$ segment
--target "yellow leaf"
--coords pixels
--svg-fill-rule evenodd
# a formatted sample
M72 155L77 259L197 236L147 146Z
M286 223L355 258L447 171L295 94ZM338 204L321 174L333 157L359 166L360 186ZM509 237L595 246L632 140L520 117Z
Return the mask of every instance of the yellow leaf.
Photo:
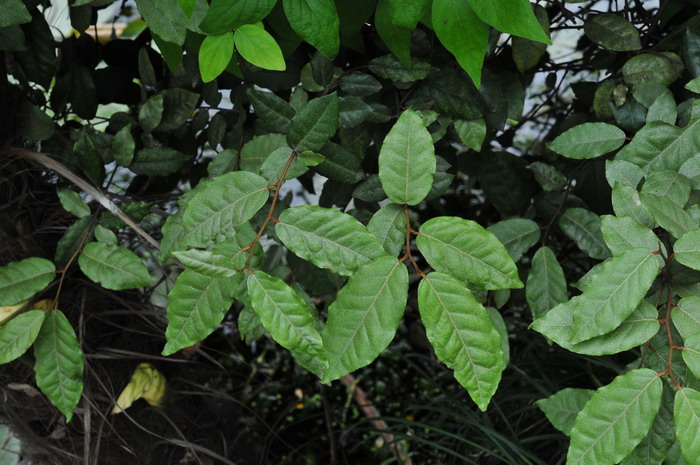
M34 303L32 306L32 309L45 310L51 310L53 306L53 300L51 299L44 299Z
M2 324L9 320L13 316L18 312L24 308L28 301L24 301L14 305L4 306L0 306L0 324Z
M167 383L165 377L154 367L149 363L141 363L137 367L132 375L131 379L119 396L112 411L113 414L121 413L133 404L138 399L142 398L148 402L151 406L159 406L165 394Z

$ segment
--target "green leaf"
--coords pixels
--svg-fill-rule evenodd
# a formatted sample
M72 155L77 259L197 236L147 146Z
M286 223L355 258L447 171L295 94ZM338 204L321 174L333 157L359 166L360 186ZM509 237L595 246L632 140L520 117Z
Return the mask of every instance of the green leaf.
M566 281L563 271L554 254L549 247L543 246L535 254L532 260L532 266L527 278L526 287L526 298L531 310L533 316L533 320L544 316L550 310L556 306L568 300Z
M696 334L700 334L700 297L696 296L689 296L679 300L678 305L673 307L671 315L674 325L684 340L689 338Z
M676 260L680 263L696 270L700 269L700 230L697 229L683 234L675 243L673 247L675 255L674 256Z
M380 202L386 199L387 196L383 188L378 174L372 174L357 185L352 194L356 198L368 202Z
M243 270L248 256L248 251L242 251L240 246L226 242L218 245L212 250L204 250L194 249L173 252L173 255L179 259L186 267L206 276L222 278L234 276L238 270Z
M89 207L76 191L68 189L59 189L57 192L60 202L64 209L69 212L80 218L90 215L91 212Z
M696 190L700 189L700 153L689 158L685 161L683 163L679 169L678 172L688 178L691 183L692 188Z
M510 347L509 336L506 324L499 310L493 307L485 307L486 310L492 322L500 337L504 363L504 368L508 365L510 358ZM494 301L498 295L506 295L509 299L511 291L509 290L494 291ZM507 301L507 298L506 302L502 302L504 306Z
M536 66L546 51L547 46L545 43L533 41L519 37L512 37L512 47L513 59L519 71L524 72ZM548 14L546 9L539 5L533 4L534 12L539 23L546 35L550 35L550 27Z
M114 158L118 165L127 167L133 162L135 147L135 142L131 133L131 124L128 124L115 134L112 144L112 151Z
M265 134L254 138L246 143L241 150L240 159L240 166L241 170L253 172L259 172L262 165L269 155L278 148L288 147L284 134Z
M686 205L691 193L691 185L690 180L683 175L673 171L663 170L653 172L644 182L640 192L643 194L653 194L662 197L666 197L677 205L682 208Z
M695 334L684 340L682 353L683 359L689 368L696 377L700 377L700 334Z
M675 395L674 404L674 417L676 436L685 459L691 464L697 464L700 456L700 442L696 441L700 433L700 392L687 387L678 390Z
M312 151L307 150L298 154L298 158L305 166L310 167L317 166L327 159L323 155Z
M462 119L454 121L454 127L461 142L468 148L477 152L481 151L484 140L486 136L486 123L483 118L478 118L471 120L462 120Z
M365 97L379 92L382 88L381 83L373 77L367 74L356 72L345 74L340 77L339 85L342 91L348 94L360 97Z
M353 184L362 180L364 176L360 158L356 156L348 149L338 144L329 141L320 151L326 157L323 163L317 165L314 169L315 172L330 179L330 180L348 184ZM333 185L332 182L329 186Z
M436 168L436 159L432 139L421 118L415 111L409 109L404 111L387 135L383 142L379 156L379 176L384 190L390 199L396 203L401 204L415 205L421 202L431 189Z
M627 161L615 159L616 160L606 160L605 164L606 174L606 178L610 187L614 187L615 183L619 183L636 189L639 183L645 175L644 171L636 165Z
M187 16L187 17L191 17L195 8L195 6L197 2L197 0L178 0L178 3Z
M582 208L569 208L565 212L559 219L559 224L564 233L574 241L582 251L592 258L597 259L604 259L610 256L610 252L603 239L600 227L600 221L599 217L590 211Z
M34 342L38 334L44 320L45 315L43 310L31 310L13 318L8 322L0 326L0 364L8 363L18 358L25 353Z
M260 168L260 175L271 184L275 183L280 179L286 165L292 153L291 148L285 147L274 151L269 155ZM285 179L292 179L300 176L307 172L308 168L299 158L295 156L286 172Z
M543 30L533 12L531 4L528 0L494 0L490 1L476 0L467 0L481 20L502 32L522 37L547 44L551 44L551 40Z
M506 220L500 221L488 227L487 230L496 236L505 247L514 262L517 262L530 248L536 244L540 237L540 230L538 225L534 221L523 218L513 218Z
M353 128L358 126L367 120L367 118L373 114L374 110L369 104L360 99L353 97L339 97L339 126L346 129Z
M642 48L638 30L635 26L620 15L613 13L604 13L589 17L584 26L585 33L591 41L612 51L634 51Z
M129 168L133 173L154 176L165 176L177 172L187 159L185 155L175 150L165 147L152 147L139 150Z
M243 275L239 273L230 277L220 278L204 275L192 270L186 270L178 276L173 288L168 295L168 304L167 311L168 325L166 331L166 338L167 342L162 352L163 355L170 355L183 348L188 347L204 339L216 329L233 303L234 294L243 281Z
M188 236L189 245L204 247L232 237L236 234L236 229L250 219L263 207L269 196L265 179L255 174L245 171L237 171L218 176L192 197L186 206L183 221L185 232Z
M277 0L212 0L207 11L206 15L200 25L201 30L209 34L221 34L246 24L253 24L263 20L272 10Z
M277 71L282 71L286 69L286 64L281 50L278 44L272 36L263 28L261 24L248 24L240 26L236 29L234 35L235 47L242 57L252 64L261 68Z
M668 198L650 194L641 193L640 197L642 204L649 212L659 226L665 229L675 237L679 238L688 232L698 228L698 222L695 220L685 211Z
M330 0L283 0L282 4L287 18L292 28L300 37L313 46L320 52L329 58L333 58L338 53L339 45L339 20L334 1Z
M0 7L0 27L6 27L30 22L32 18L31 15L21 0L5 0Z
M599 272L593 276L585 288L573 312L573 322L571 343L577 343L607 333L615 329L630 315L645 296L655 278L660 272L658 257L643 249L632 249L606 261Z
M578 415L595 391L587 389L565 388L546 398L536 401L535 404L545 414L547 418L556 429L568 436L573 428L575 420Z
M92 217L84 217L79 219L69 226L57 244L54 260L55 265L60 268L64 268L72 256L73 256L84 241L83 238L87 236L87 241L89 238L89 234L92 228Z
M614 379L612 383L597 390L589 400L576 418L571 434L571 441L566 462L587 465L612 465L617 463L630 453L647 435L661 405L662 381L653 370L644 368L631 371Z
M5 266L0 268L0 306L12 305L27 299L42 290L54 279L55 267L51 261L41 258L33 257L17 262L10 262Z
M384 56L378 57L371 60L368 65L371 72L382 78L391 80L397 82L413 82L424 79L430 74L438 70L426 62L418 59L413 59L410 68L406 68L394 55L390 54Z
M612 203L615 214L620 217L629 216L642 225L648 228L654 228L655 222L648 210L642 203L639 193L635 188L616 182L613 187L612 192Z
M272 128L276 131L286 133L292 120L295 116L296 112L292 106L272 92L266 92L249 88L248 93L256 114Z
M153 33L163 40L178 45L183 46L187 30L182 22L173 21L172 14L168 14L170 9L174 7L182 16L186 20L188 19L184 12L175 1L175 5L170 5L169 2L154 0L139 0L136 5L139 13Z
M405 265L390 257L382 257L361 267L349 279L346 285L338 292L336 300L329 306L327 323L322 334L323 343L328 357L329 366L322 382L326 383L343 376L372 362L389 344L393 338L404 313L407 299L408 285L408 273Z
M24 121L22 134L26 139L37 141L42 141L50 139L53 135L55 131L55 125L53 119L46 113L39 108L33 105L26 105L26 113Z
M660 52L658 53L641 53L636 55L631 58L623 65L622 72L625 83L635 85L644 82L655 82L667 86L677 80L680 76L684 68L683 62L677 54L670 52Z
M113 231L98 224L94 230L95 238L100 242L110 245L117 245L118 241L117 237Z
M521 288L523 284L518 277L517 268L504 247L493 234L484 229L475 222L456 217L444 217L433 218L422 225L416 241L417 246L428 262L437 271L447 273L471 286L482 289Z
M406 67L410 68L411 62L411 30L398 27L392 20L392 13L389 0L379 0L376 9L374 19L376 30L379 36L387 47Z
M662 396L661 406L652 426L647 436L619 465L660 465L663 463L667 453L675 441L675 429L673 421L673 394L671 389L664 388ZM669 465L674 462L665 462Z
M312 314L303 299L290 287L282 280L261 271L257 271L247 277L247 286L253 309L257 314L262 324L275 341L290 351L311 355L316 360L323 365L327 364L321 337L314 325Z
M656 235L652 230L641 225L633 219L628 217L620 217L609 215L605 215L601 217L601 230L603 238L613 255L618 255L630 249L642 249L652 252L659 250L661 243Z
M149 98L140 108L138 117L139 121L139 124L144 131L149 132L153 131L160 123L163 117L164 103L164 99L163 94L158 94Z
M467 390L470 396L482 411L485 411L499 383L504 365L504 361L500 336L496 330L489 315L464 285L450 276L439 272L431 272L420 282L418 293L418 302L421 319L425 325L427 337L433 346L437 357L450 368L455 371L455 377Z
M151 285L153 280L147 268L136 254L129 249L99 242L92 242L85 246L78 260L80 268L87 277L107 289L116 290L139 288Z
M532 171L538 184L546 191L561 191L567 186L568 180L566 176L554 166L541 162L536 162L527 166L528 169Z
M162 120L155 130L161 132L171 131L179 128L191 118L201 97L200 94L180 88L166 89L162 92L163 98L163 113Z
M230 30L220 35L207 35L201 44L198 54L199 58L199 68L203 83L210 82L220 75L227 67L233 55L234 45L234 35Z
M553 141L547 145L549 149L559 154L572 159L589 159L601 156L617 149L623 145L625 141L625 133L619 127L605 123L585 123L573 127L560 135Z
M404 210L399 205L393 204L388 204L373 214L367 226L367 228L378 240L388 255L397 256L400 252L406 241L406 219Z
M468 73L477 88L481 86L481 70L488 46L489 34L488 25L478 17L473 8L478 8L471 2L452 0L434 0L432 8L432 20L436 35L445 48L453 54L462 68Z
M411 30L415 29L430 4L430 0L414 0L409 2L405 2L400 0L387 0L392 22L396 27Z
M83 391L84 356L79 342L71 324L60 310L53 310L47 314L34 345L36 383L41 390L49 399L66 417L66 422L70 421Z
M318 152L335 133L339 124L339 105L337 94L333 94L313 99L300 108L298 112L291 121L286 139L290 147L299 152L309 150Z
M279 217L279 222L275 227L275 231L281 241L295 254L319 267L328 269L341 275L350 276L362 266L385 255L384 249L377 239L360 222L350 215L337 210L305 205L287 209Z

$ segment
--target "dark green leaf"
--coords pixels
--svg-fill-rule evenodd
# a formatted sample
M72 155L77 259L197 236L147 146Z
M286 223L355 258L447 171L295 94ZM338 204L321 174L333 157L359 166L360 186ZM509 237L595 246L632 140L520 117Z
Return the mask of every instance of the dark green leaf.
M0 27L5 27L29 22L32 18L26 7L21 0L5 0L0 6Z
M114 137L112 145L112 150L115 160L118 165L128 167L132 162L134 157L135 143L131 133L131 125L128 124L117 132Z
M286 133L292 120L296 113L293 107L288 103L273 93L253 89L249 89L248 94L250 98L256 114L272 128L276 131Z
M481 20L502 32L526 38L547 44L551 44L551 42L543 30L533 12L531 4L528 0L494 0L486 2L478 0L468 0L471 6Z
M513 219L503 220L488 227L487 230L496 236L505 247L514 262L517 262L532 246L536 244L540 237L540 230L538 225L534 221L523 218L511 218Z
M568 300L566 280L564 273L560 265L551 249L547 247L541 247L535 254L532 260L532 266L527 278L526 287L526 297L534 320L542 317L554 307Z
M182 89L168 89L162 92L163 98L163 116L160 123L154 130L164 132L176 129L183 125L187 120L191 118L198 102L200 98L199 94Z
M522 72L526 71L536 66L546 51L547 46L545 43L534 41L520 37L513 37L512 41L513 59L518 69ZM540 5L533 4L534 12L537 19L545 34L549 35L550 31L549 17L545 8Z
M374 20L376 29L379 36L387 47L406 67L410 68L411 62L411 30L399 27L395 25L392 19L392 13L389 0L379 0L376 8Z
M142 129L147 132L153 131L160 123L163 116L164 102L163 94L158 94L149 98L141 107L139 111L139 123Z
M375 94L381 90L382 86L380 82L370 75L357 72L345 74L340 78L339 84L342 91L354 96L363 97Z
M165 147L151 147L138 151L132 163L130 164L129 169L135 173L139 174L155 176L165 176L177 172L187 159L185 155L175 150Z
M241 151L240 158L240 166L242 170L253 172L258 172L264 162L271 153L280 148L288 147L284 134L265 134L260 136L255 137L244 145Z
M339 45L339 20L334 1L330 0L282 0L285 13L291 27L299 36L329 58L333 58L338 53Z
M388 3L392 21L395 26L401 28L411 30L415 29L416 25L420 21L430 4L430 0L417 0L406 2L399 0L388 0Z
M598 216L588 210L581 208L569 208L565 212L559 219L559 224L564 233L574 241L582 251L592 258L601 260L610 256L610 252L603 239L600 227L600 220Z
M370 71L379 77L397 82L412 82L424 79L430 74L437 70L428 63L418 59L413 59L410 68L406 68L394 55L390 54L385 56L377 57L370 61L369 66Z
M454 126L460 140L469 149L480 152L486 135L486 124L483 118L477 118L479 119L467 120L458 120L454 122Z
M306 150L319 151L325 144L335 133L338 127L339 121L339 107L337 93L311 100L301 108L291 121L287 135L287 143L298 152L302 152Z
M203 31L210 34L221 34L232 30L242 25L257 23L267 16L272 10L277 0L212 0L208 10L200 26Z
M612 51L632 51L642 49L639 32L635 26L620 15L613 13L604 13L591 16L586 22L584 28L586 34L590 40Z
M674 53L670 52L661 52L659 53L642 53L634 56L625 63L622 69L623 76L626 83L632 85L648 81L660 83L665 86L669 85L679 78L684 66L680 57Z
M564 189L568 183L567 177L555 167L543 162L535 162L527 166L533 173L536 180L545 191L559 191Z

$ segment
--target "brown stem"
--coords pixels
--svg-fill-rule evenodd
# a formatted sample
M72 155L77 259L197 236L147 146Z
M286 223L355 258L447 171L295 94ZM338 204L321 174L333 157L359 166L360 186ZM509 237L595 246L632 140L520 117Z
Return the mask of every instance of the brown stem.
M405 213L406 223L406 237L405 241L406 253L400 260L402 262L408 258L412 264L418 275L425 279L426 275L420 268L414 258L411 251L410 237L412 233L419 234L411 228L408 206L404 203L403 208Z
M65 266L62 270L56 271L61 274L57 290L54 298L52 306L52 310L56 310L58 307L58 302L62 287L67 271L75 259L82 251L83 246L90 234L91 228L88 229L83 236L75 252L74 252Z

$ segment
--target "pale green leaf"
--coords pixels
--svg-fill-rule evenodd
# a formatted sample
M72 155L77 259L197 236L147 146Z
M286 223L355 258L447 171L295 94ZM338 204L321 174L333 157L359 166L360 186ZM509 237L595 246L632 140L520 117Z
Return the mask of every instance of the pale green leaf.
M633 219L628 217L620 217L609 215L605 215L601 217L601 229L603 238L613 255L618 255L628 250L637 248L646 250L650 252L658 251L660 247L665 250L658 238L652 230L641 225Z
M80 344L72 326L63 313L59 310L52 310L47 314L38 336L34 344L36 382L40 389L49 399L65 416L67 423L71 418L83 391L83 381L84 359Z
M405 265L390 257L384 257L366 264L350 277L346 285L338 292L336 300L329 306L327 323L322 334L323 342L328 357L329 367L325 375L323 383L339 378L372 362L389 344L394 336L405 310L408 288L408 273Z
M693 269L700 270L700 230L696 229L683 234L676 242L673 247L675 255L674 256L678 262Z
M603 239L600 227L600 221L599 217L590 211L582 208L569 208L565 212L559 219L559 224L563 232L575 242L581 250L592 258L599 259L604 259L610 256L610 252Z
M110 245L118 245L118 239L115 233L111 230L101 225L96 225L94 230L95 238L100 242Z
M688 232L698 228L698 222L692 218L689 214L667 197L661 197L657 195L640 193L640 199L643 205L649 212L659 226L665 229L675 237L679 238Z
M485 411L498 386L504 366L501 339L488 314L464 285L451 276L438 272L431 272L420 282L418 293L418 302L421 318L425 326L427 336L434 348L437 357L455 372L455 377L467 390L470 396L482 411Z
M646 208L642 203L639 192L633 187L617 182L613 185L612 194L612 203L615 214L619 217L628 217L632 218L640 224L648 228L652 228L656 225L654 219Z
M220 75L227 67L233 55L234 45L234 35L230 30L220 35L210 35L206 36L201 45L198 53L199 61L199 68L203 83L210 82Z
M636 189L640 181L645 175L644 171L636 165L628 161L614 159L616 160L606 160L605 165L606 178L610 187L614 187L615 183L620 183L633 188Z
M125 248L100 242L92 242L85 246L78 260L80 268L87 277L107 289L116 290L139 288L151 285L153 280L147 268L136 254L130 250Z
M684 360L688 367L693 373L695 376L700 378L700 334L695 334L684 340L682 354Z
M236 229L253 217L268 199L268 185L264 178L252 173L244 171L236 171L219 176L205 186L193 196L186 206L183 219L184 230L187 235L189 245L200 246L204 247L232 237L236 234Z
M415 205L421 202L431 189L436 168L436 159L432 139L421 118L415 111L409 109L404 111L387 135L383 142L379 156L379 176L384 190L389 198L396 203L401 204Z
M683 163L678 171L683 175L690 180L692 188L696 190L700 189L700 154L696 154L689 158Z
M234 301L234 294L243 281L243 275L239 273L230 277L220 278L204 275L191 270L186 270L178 276L173 288L168 295L166 340L168 340L162 352L166 356L174 353L183 348L188 347L204 339L213 332L222 320Z
M397 256L400 252L406 241L406 218L404 210L399 205L393 204L388 204L373 214L367 226L367 228L378 240L388 255Z
M683 456L690 465L698 465L700 458L700 441L697 440L700 435L700 392L687 387L677 390L674 401L674 419L676 432L676 436L681 448Z
M678 206L682 208L687 204L691 191L691 185L690 180L683 175L673 171L663 170L661 171L656 171L646 178L642 187L640 193L645 194L651 194L667 198Z
M286 139L290 147L293 147L298 152L309 150L318 152L335 133L339 124L339 106L337 94L333 93L324 97L314 98L299 109L290 124Z
M248 251L242 252L240 247L234 244L228 243L223 243L211 250L206 250L192 249L184 251L177 251L173 253L186 267L204 275L221 278L234 276L237 271L244 268L248 255Z
M273 8L277 0L212 0L205 16L200 25L201 30L209 34L221 34L245 24L251 24L259 22L269 14Z
M271 153L280 148L288 147L286 140L285 135L281 134L265 134L253 138L245 144L241 150L240 157L240 166L241 170L257 173L266 159Z
M262 324L275 341L292 352L307 354L311 356L323 365L327 364L320 334L316 330L311 312L302 298L282 280L261 271L257 271L247 277L247 286L253 309L257 314Z
M594 393L595 391L587 389L565 388L546 398L536 401L535 405L540 408L552 425L558 430L568 436L573 428L576 417Z
M470 120L458 120L454 121L454 127L461 142L468 148L477 152L480 152L485 138L487 129L485 120L481 118Z
M700 77L696 77L688 82L684 87L686 89L692 92L696 93L700 93Z
M643 249L632 249L606 261L599 272L593 276L585 288L580 300L573 313L573 322L571 343L577 343L610 332L619 326L634 310L643 299L660 270L658 257Z
M487 230L496 236L505 247L514 262L517 262L530 248L536 244L540 237L540 230L538 225L534 221L523 218L511 218L511 219L500 221L488 227Z
M382 246L374 235L368 231L366 227L353 217L337 210L313 206L300 206L286 209L280 216L274 230L279 238L293 253L313 263L317 266L345 276L351 275L364 265L386 254Z
M276 71L282 71L286 69L286 65L282 51L274 38L263 28L261 24L248 24L238 27L233 35L236 49L244 59L254 65L264 69Z
M27 299L45 288L54 279L55 268L54 264L48 260L36 257L31 257L18 262L10 262L5 266L0 268L0 305L12 305Z
M263 163L260 169L260 175L271 185L276 183L280 178L289 159L292 154L292 150L288 147L283 147L272 152ZM300 160L298 156L294 156L294 158L289 166L285 175L286 180L295 178L300 176L308 171L308 167Z
M31 310L13 318L8 322L0 326L0 364L8 363L23 355L34 342L38 334L44 320L45 315L43 310Z
M553 141L547 145L548 148L559 154L569 158L578 159L588 159L598 157L615 150L622 146L625 141L625 133L619 127L606 123L585 123L573 127L560 135Z
M696 334L700 334L700 296L689 296L681 299L672 309L671 317L674 325L684 340Z
M432 8L432 20L436 35L445 48L453 54L462 68L468 73L477 88L481 86L481 71L488 46L489 32L488 25L478 17L474 10L475 6L466 1L450 0L434 0Z
M417 246L428 262L435 270L450 274L471 286L482 289L521 288L523 284L518 277L517 268L504 247L493 234L483 228L475 222L456 217L436 217L423 224L416 240Z
M334 0L282 0L284 11L291 27L300 37L313 46L320 52L329 58L333 58L338 52L340 40L339 35L339 20Z
M89 207L76 191L68 189L59 189L57 192L60 202L64 209L69 212L80 218L90 215L91 212Z
M550 310L556 306L568 300L566 281L563 271L552 250L548 247L544 246L539 249L532 258L532 266L527 278L526 287L526 298L534 320L544 316Z
M531 4L529 0L492 0L488 1L480 0L467 0L481 20L502 32L522 37L547 44L551 44L551 41L540 25L533 12Z
M611 51L632 51L641 49L641 45L639 33L636 27L622 16L614 13L604 13L589 17L585 24L584 29L586 34L593 42L602 46Z
M614 379L612 383L597 390L589 400L576 418L571 434L571 440L566 463L585 465L612 465L617 463L630 453L647 435L661 405L662 389L662 382L655 371L644 368L631 371Z

